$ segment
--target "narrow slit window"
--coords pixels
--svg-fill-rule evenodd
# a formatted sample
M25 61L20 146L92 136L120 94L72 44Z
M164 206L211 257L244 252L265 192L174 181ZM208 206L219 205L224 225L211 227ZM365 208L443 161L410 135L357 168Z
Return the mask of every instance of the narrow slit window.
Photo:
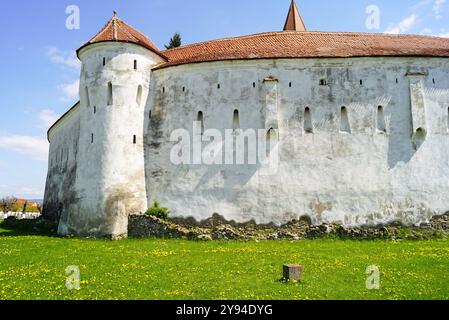
M201 135L205 134L204 133L204 116L202 111L199 111L197 117L197 122L199 122L201 127Z
M253 88L256 88L256 84L257 83L253 82Z
M347 108L343 106L342 108L341 106L340 121L340 132L345 133L351 133L351 130L349 120L348 112Z
M312 116L311 111L309 107L306 107L304 113L304 132L310 134L314 133L313 132L313 127Z
M449 132L449 108L448 106L447 119L447 128Z
M165 93L165 87L162 88L162 93Z
M182 87L182 91L185 92L186 88L184 87Z
M136 100L137 106L139 107L141 106L142 94L142 87L140 84L137 89L137 93Z
M107 58L103 57L103 62L102 63L104 67L106 64L106 59Z
M133 137L133 144L136 144L137 142L137 137L135 134Z
M289 86L291 89L292 85L292 82L289 82Z
M396 84L400 83L399 82L399 79L397 77L396 79Z
M95 105L93 108L94 114L96 114L97 110Z
M378 132L386 133L386 123L385 119L384 110L383 106L378 106L377 113L377 128Z
M91 137L91 143L94 143L94 135L92 132Z
M89 92L89 88L87 87L85 87L85 93L86 103L87 107L90 107L90 101Z
M236 130L240 128L240 121L239 112L238 110L234 110L233 117L233 130Z
M113 105L113 89L112 84L110 81L108 84L108 104L109 106Z
M220 83L219 85L218 83L217 88L220 89L221 87Z
M137 60L134 60L134 70L137 70L138 66L138 64Z
M149 119L153 118L152 117L152 112L150 109L149 114Z
M437 83L436 82L434 78L432 80L433 84Z
M363 80L360 80L360 84L362 87L363 83Z

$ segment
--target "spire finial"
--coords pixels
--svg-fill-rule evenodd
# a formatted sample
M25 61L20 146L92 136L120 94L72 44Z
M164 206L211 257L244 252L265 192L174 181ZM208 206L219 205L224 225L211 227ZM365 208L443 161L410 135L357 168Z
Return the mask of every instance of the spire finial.
M117 18L117 10L114 10L113 13L113 17L116 18Z

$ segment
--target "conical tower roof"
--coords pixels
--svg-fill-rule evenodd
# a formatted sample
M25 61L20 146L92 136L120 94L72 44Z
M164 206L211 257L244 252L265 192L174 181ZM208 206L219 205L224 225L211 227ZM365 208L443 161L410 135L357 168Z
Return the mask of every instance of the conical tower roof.
M100 31L90 40L82 46L77 50L77 55L84 48L92 44L106 42L120 42L133 43L141 46L148 49L162 57L165 58L164 56L157 47L150 39L140 32L122 20L117 17L117 13L118 12L114 11L114 15Z
M292 0L292 1L287 18L285 23L284 30L285 31L307 31L307 29L297 7L295 0Z

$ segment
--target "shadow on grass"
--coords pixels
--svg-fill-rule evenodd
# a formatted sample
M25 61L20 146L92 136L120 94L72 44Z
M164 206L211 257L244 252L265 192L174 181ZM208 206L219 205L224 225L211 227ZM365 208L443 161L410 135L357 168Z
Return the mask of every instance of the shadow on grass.
M59 237L57 234L57 225L51 222L42 219L28 220L19 220L15 218L7 218L6 220L0 221L0 237L35 236L55 237Z

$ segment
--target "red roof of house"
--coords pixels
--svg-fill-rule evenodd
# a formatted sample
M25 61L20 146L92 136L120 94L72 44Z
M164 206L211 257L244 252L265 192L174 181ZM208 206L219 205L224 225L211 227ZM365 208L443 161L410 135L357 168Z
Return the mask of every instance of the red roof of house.
M393 56L398 57L414 56L427 57L449 57L449 38L442 38L429 36L358 33L328 32L309 32L283 31L258 34L240 37L209 41L180 47L161 52L170 60L160 65L155 69L182 64L215 61L278 58L336 58Z
M82 46L77 50L77 54L79 57L79 52L84 48L92 44L104 42L120 42L133 43L139 45L148 49L164 58L165 58L157 47L150 39L134 28L122 20L117 17L117 13L114 11L114 16L110 19L102 30L90 40Z

